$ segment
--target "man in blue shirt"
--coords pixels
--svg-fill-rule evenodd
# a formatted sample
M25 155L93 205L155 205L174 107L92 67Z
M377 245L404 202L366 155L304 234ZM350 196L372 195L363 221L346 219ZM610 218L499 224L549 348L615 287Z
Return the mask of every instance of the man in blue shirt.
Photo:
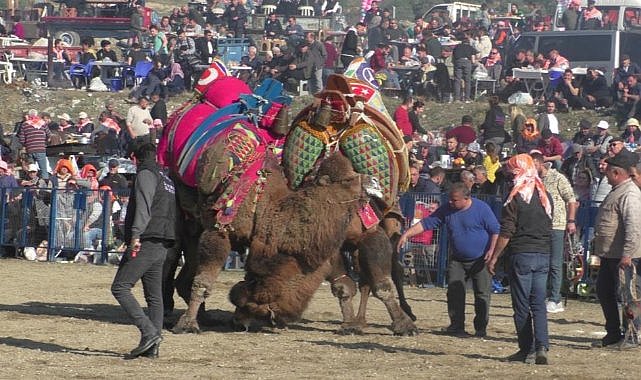
M446 333L458 336L466 336L465 327L465 306L466 280L471 277L474 291L475 303L475 315L474 324L476 337L486 337L486 329L489 319L489 312L491 288L491 277L485 264L490 261L500 230L500 225L493 212L487 204L471 197L470 191L463 183L454 183L449 192L449 203L438 208L433 214L411 227L403 233L398 244L399 248L411 237L444 224L447 230L451 252L448 268L448 287L447 294L448 312L450 319L450 325L442 330Z

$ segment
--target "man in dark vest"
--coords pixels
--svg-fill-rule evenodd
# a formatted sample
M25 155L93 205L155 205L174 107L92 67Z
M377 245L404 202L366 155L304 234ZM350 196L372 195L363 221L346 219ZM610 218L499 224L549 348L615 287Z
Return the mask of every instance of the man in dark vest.
M113 295L141 332L140 344L130 352L129 359L141 356L158 358L158 346L162 340L161 332L163 321L162 275L163 265L168 248L174 243L176 209L174 184L157 163L155 146L149 143L144 143L132 148L133 155L137 162L137 173L127 211L125 222L125 241L130 244L120 263L118 271L114 279L111 289ZM141 278L148 309L148 317L131 292L132 287Z

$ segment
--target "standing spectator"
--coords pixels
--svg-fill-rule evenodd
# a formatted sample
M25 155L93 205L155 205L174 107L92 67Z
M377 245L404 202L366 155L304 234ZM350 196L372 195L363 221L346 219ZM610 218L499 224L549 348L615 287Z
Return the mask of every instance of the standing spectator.
M154 145L146 143L137 148L133 153L138 162L137 174L132 190L133 196L128 205L125 224L125 241L128 245L128 249L121 261L111 289L113 295L140 331L141 337L139 345L130 352L129 357L134 358L141 356L158 357L163 321L162 270L167 251L175 240L175 229L174 222L176 214L174 185L170 178L161 170L155 160L156 153ZM132 287L141 278L148 307L148 317L131 292Z
M349 28L343 42L343 44L340 56L341 62L344 68L347 68L353 59L359 55L359 37L365 34L367 29L366 24L362 22L358 22L354 26Z
M164 32L160 31L159 27L156 25L151 25L149 30L152 40L154 55L158 59L165 65L169 64L168 63L169 57L168 44L168 40Z
M602 258L597 280L597 294L604 314L606 335L602 339L592 343L593 347L601 347L618 345L624 343L621 328L620 310L618 304L620 292L620 270L639 272L639 261L641 253L641 195L639 189L630 178L629 171L638 161L634 154L624 152L607 159L606 177L612 186L612 190L600 205L595 222L594 253ZM624 329L628 325L624 319ZM639 284L637 280L637 293Z
M603 16L601 12L595 7L595 0L587 0L588 8L584 9L581 16L580 25L580 30L595 30L602 29L603 21Z
M213 36L213 32L207 29L204 33L204 37L199 38L195 41L196 47L196 51L199 56L201 62L208 65L212 63L213 59L217 54L217 43Z
M404 136L412 136L413 129L410 120L409 115L409 111L412 106L413 102L413 97L409 96L404 98L402 103L398 106L394 113L394 117L393 118L398 128Z
M86 215L82 231L84 247L83 248L87 250L94 250L94 242L102 238L103 215L103 211L109 213L110 210L103 210L103 198L102 193L107 189L110 197L111 189L105 187L99 190L97 188L87 193L87 201L85 213ZM94 263L98 264L99 251L94 256Z
M567 9L563 12L562 17L562 25L566 31L577 30L579 25L579 20L581 16L581 12L579 10L580 4L580 0L571 0L568 5Z
M18 134L19 141L26 150L27 156L34 162L36 162L42 171L42 178L47 181L49 179L48 164L46 154L46 148L51 134L50 129L46 127L45 123L38 115L38 110L32 109L28 111L26 120L22 125Z
M106 176L100 180L99 185L102 186L109 186L114 193L118 195L127 190L128 186L127 179L123 175L118 172L119 164L118 159L110 159L108 162L108 172Z
M24 40L25 38L25 33L24 26L21 21L21 17L17 15L13 17L13 28L11 32L9 33L19 38Z
M328 77L335 72L335 67L337 66L339 55L332 36L327 36L324 42L324 46L327 54L323 68L323 79L322 84L326 83Z
M228 29L233 31L235 37L239 38L244 36L245 32L245 24L247 21L247 13L245 7L237 0L231 0L230 4L226 8L223 16L227 21Z
M153 120L150 113L149 107L149 101L144 97L140 97L137 104L129 108L126 119L127 131L130 141L140 137L143 138L149 135L149 129Z
M288 23L285 28L284 33L286 37L289 48L292 49L296 48L299 44L305 37L304 28L299 24L298 24L295 16L290 16L288 19Z
M513 178L514 185L502 210L500 235L488 266L489 272L494 275L497 260L508 248L509 254L509 270L512 305L518 341L519 351L507 358L510 361L519 361L531 364L548 364L549 339L545 300L547 279L549 266L552 223L552 204L530 156L525 154L520 154L508 159L507 167Z
M153 120L157 119L161 120L162 124L166 126L168 116L166 104L164 98L163 100L157 92L151 95L151 100L154 104L150 111L150 115Z
M565 233L572 234L576 233L576 213L578 206L572 186L567 178L562 174L556 170L545 165L542 154L535 153L531 155L538 175L542 180L554 206L552 214L552 227L548 284L549 296L546 307L548 313L556 313L565 311L561 299L561 286L564 275L563 269L564 253Z
M310 83L310 90L311 94L315 94L319 92L323 89L323 68L328 55L326 50L324 44L316 40L316 35L312 32L306 32L306 40L310 45L309 49L314 65L313 72Z
M477 137L476 132L472 125L473 121L472 117L469 115L463 115L460 125L448 131L445 135L446 139L448 139L451 137L456 137L457 141L465 144L469 144L475 141Z
M553 99L546 101L546 113L539 115L537 121L537 125L540 131L549 130L553 134L557 136L559 135L559 122L555 114L556 108L556 104Z
M392 70L394 59L390 56L391 46L386 43L381 43L376 49L369 62L371 68L376 74L385 79L379 79L384 87L396 89L400 89L398 74Z
M485 115L485 119L479 128L484 143L491 142L497 146L500 150L502 145L505 140L505 126L506 116L499 104L499 98L496 96L492 96L488 98L489 108Z
M408 239L427 230L432 230L443 223L447 229L451 244L452 251L448 266L448 286L447 295L448 313L450 317L450 325L442 330L446 333L461 336L466 336L465 327L465 305L466 281L471 279L473 283L475 315L474 321L475 337L486 337L489 317L491 278L485 264L491 260L499 234L500 226L494 214L487 204L471 197L469 189L460 183L454 183L449 192L449 204L440 207L432 214L411 227L403 233L398 243L398 252Z
M454 70L455 74L454 85L454 98L458 101L464 101L467 103L471 102L472 62L473 64L474 57L478 52L470 45L470 36L468 32L465 32L461 43L456 46L453 51ZM465 86L463 96L461 96L461 88Z

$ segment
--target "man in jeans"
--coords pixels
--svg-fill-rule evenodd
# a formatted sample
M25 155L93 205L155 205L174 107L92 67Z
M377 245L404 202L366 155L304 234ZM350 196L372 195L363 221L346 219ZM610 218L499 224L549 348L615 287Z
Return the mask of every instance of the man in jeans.
M471 102L472 65L474 57L478 52L470 43L470 34L465 32L461 43L454 48L453 52L454 74L454 97L456 101L462 100L460 101ZM464 84L464 96L461 98L461 88Z
M26 150L27 156L36 163L37 163L41 171L42 180L43 178L48 183L49 176L46 153L46 147L50 137L51 136L50 131L46 124L38 115L38 110L32 109L28 111L26 119L20 129L18 136L20 142Z
M548 287L549 291L549 297L546 307L548 313L556 313L564 311L560 290L564 273L563 269L564 253L565 233L572 234L576 233L576 224L575 219L578 204L572 187L568 179L562 174L555 169L549 167L550 164L545 164L543 155L539 153L532 153L532 157L539 176L542 180L545 187L552 199L554 205L552 225L551 250Z
M449 191L449 203L439 208L433 213L408 229L401 237L398 244L399 251L408 239L425 231L437 228L440 224L445 224L452 249L452 253L448 267L448 282L447 299L450 324L443 332L457 336L466 336L465 327L465 304L466 280L471 278L474 291L475 305L475 315L474 324L476 337L485 337L489 316L491 288L491 277L487 269L486 264L490 259L497 240L500 227L495 215L486 203L472 198L469 190L463 183L454 183Z
M175 226L176 212L174 184L156 162L156 147L148 142L133 148L133 153L137 163L137 175L133 186L132 195L127 208L125 223L125 240L128 244L128 248L121 261L111 289L113 295L140 331L141 337L139 345L130 352L129 358L144 356L153 358L158 357L158 347L162 340L163 308L162 285L163 264L166 258L167 250L175 242ZM141 279L148 308L148 317L132 294L132 289L136 282Z
M507 247L509 255L509 270L511 294L514 319L518 340L519 351L507 358L508 361L519 361L531 364L548 364L549 336L545 301L547 276L548 276L552 226L552 204L543 183L539 177L531 157L526 154L519 154L509 159L506 167L513 179L514 185L509 194L502 211L500 235L488 267L490 273L494 274L497 260Z

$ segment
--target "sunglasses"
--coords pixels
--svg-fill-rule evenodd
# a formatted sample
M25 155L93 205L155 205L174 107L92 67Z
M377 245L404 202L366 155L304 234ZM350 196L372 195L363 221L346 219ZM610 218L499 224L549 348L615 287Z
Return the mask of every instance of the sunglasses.
M609 146L615 146L623 142L617 141L615 142L613 142L609 143Z

